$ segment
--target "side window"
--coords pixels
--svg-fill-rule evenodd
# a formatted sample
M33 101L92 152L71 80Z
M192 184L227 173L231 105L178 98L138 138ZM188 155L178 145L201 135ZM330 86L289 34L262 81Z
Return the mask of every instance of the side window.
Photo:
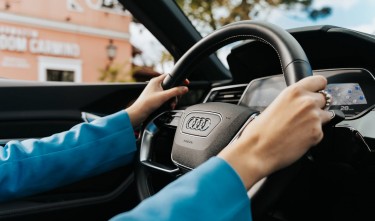
M118 82L137 82L146 81L155 76L169 71L173 65L173 58L142 24L135 21L130 13L116 0L36 0L32 1L6 1L0 7L2 16L0 18L0 78L39 81L59 81L83 83Z

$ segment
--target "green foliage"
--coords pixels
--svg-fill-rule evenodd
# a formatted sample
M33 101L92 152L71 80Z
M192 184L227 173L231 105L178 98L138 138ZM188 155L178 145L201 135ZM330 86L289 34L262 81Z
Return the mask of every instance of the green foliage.
M99 79L100 81L109 82L134 82L133 73L138 69L133 67L129 67L129 62L126 62L122 64L118 63L114 63L108 64L107 68L99 69L100 75Z
M287 10L296 9L306 12L307 18L312 19L317 19L329 15L331 12L330 8L316 9L312 9L311 7L313 0L204 0L206 1L198 0L176 0L177 3L182 9L201 33L206 34L212 32L220 27L233 22L243 20L249 20L258 16L261 12L264 14L270 13L272 9L278 8Z

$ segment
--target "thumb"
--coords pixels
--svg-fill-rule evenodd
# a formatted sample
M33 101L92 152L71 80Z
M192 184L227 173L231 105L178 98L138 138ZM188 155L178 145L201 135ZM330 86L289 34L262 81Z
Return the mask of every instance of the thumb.
M162 98L164 101L168 101L170 99L174 97L183 95L187 93L188 91L188 87L184 86L178 86L180 87L176 87L163 91L162 94Z

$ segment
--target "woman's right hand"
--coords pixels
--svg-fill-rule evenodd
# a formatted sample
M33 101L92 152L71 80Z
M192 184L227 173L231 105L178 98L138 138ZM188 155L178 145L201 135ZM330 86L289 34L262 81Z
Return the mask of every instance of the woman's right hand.
M319 143L323 137L322 125L330 120L332 115L329 111L322 110L326 103L325 97L317 91L325 89L328 80L321 76L311 76L303 79L287 88L273 101L271 105L247 126L239 139L228 146L217 155L229 163L237 172L248 189L258 181L274 172L291 164L297 160L310 149L309 148Z
M177 86L167 90L162 89L162 83L164 78L168 75L164 74L157 77L152 78L141 94L137 99L131 106L126 109L133 127L137 127L153 112L166 102L172 98L176 98L185 94L188 92L188 87L184 86ZM171 103L172 109L176 106L177 100ZM187 85L189 84L189 80L185 80L183 84Z

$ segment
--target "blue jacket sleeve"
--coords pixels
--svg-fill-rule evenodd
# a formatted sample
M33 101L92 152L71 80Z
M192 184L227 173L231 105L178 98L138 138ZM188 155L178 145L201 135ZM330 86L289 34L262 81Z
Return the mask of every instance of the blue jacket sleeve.
M144 201L132 210L118 215L112 218L111 221L142 221L148 220L167 221L189 221L193 220L198 221L205 221L209 220L222 221L232 220L239 221L247 221L251 220L250 203L245 187L236 172L223 160L217 157L213 157L208 161L192 171L173 182L153 196Z
M8 142L5 147L0 147L0 201L5 201L45 191L67 184L74 182L87 177L99 174L129 163L132 159L136 149L135 138L132 126L130 122L128 114L124 111L119 112L102 118L89 123L82 123L65 132L53 135L47 138L26 140L21 142L17 141Z

